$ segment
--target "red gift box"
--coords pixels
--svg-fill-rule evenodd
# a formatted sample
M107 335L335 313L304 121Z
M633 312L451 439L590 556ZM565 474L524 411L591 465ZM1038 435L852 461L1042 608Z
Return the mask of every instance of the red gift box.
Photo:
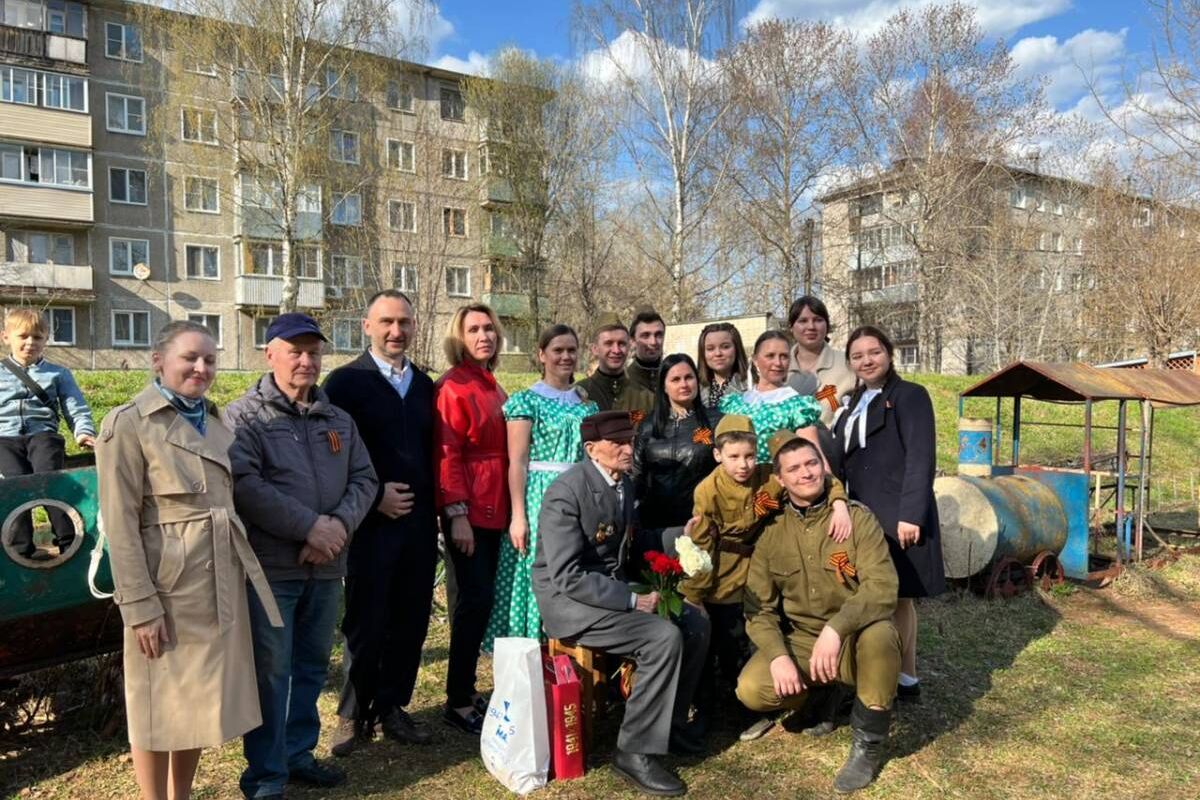
M565 655L559 655L552 658L547 657L544 662L544 673L549 735L551 747L551 760L550 775L553 780L565 780L583 777L585 770L583 719L584 710L581 703L581 684L569 657Z

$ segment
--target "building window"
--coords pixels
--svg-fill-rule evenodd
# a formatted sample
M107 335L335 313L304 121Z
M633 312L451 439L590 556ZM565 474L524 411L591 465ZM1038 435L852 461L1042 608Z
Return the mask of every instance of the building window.
M460 180L467 180L467 155L465 151L461 150L447 148L442 150L442 176Z
M364 349L362 321L358 319L336 319L333 325L333 344L336 351L356 351Z
M53 345L72 346L76 344L75 335L75 309L68 307L48 307L42 312L49 331L48 344Z
M274 243L251 243L248 248L248 257L243 264L243 274L271 276L283 276L284 270L281 245ZM298 278L319 279L321 274L321 256L319 248L304 247L296 249L293 260Z
M44 147L12 145L0 143L0 180L47 185L90 189L90 154L83 152Z
M144 239L110 238L109 265L110 274L119 275L132 275L134 267L138 264L146 264L149 260L149 241Z
M1063 235L1060 233L1053 233L1051 237L1051 251L1059 253L1063 252Z
M145 136L146 131L145 104L143 97L106 93L106 125L108 131L113 132Z
M406 201L393 200L389 202L389 226L394 230L411 233L416 231L415 220L415 203Z
M222 346L221 323L221 316L218 314L190 313L186 316L189 321L198 323L205 326L210 332L218 348Z
M145 347L150 345L150 313L145 311L121 311L113 310L112 315L112 343L114 347Z
M446 275L446 284L447 294L452 297L471 297L471 276L469 267L457 267L453 266L447 268Z
M336 225L349 226L356 226L361 224L361 196L357 193L333 193L332 223Z
M185 273L187 278L194 279L219 280L220 275L219 266L219 248L215 246L185 245Z
M465 104L460 90L447 87L440 87L440 110L442 119L451 121L462 122L465 117Z
M1060 201L1056 201L1053 208L1053 213L1058 216L1064 216L1064 204Z
M3 65L0 69L0 100L10 103L30 105L37 105L37 98L38 74L33 71Z
M127 168L111 167L109 171L110 181L110 200L115 203L139 205L147 205L146 193L147 189L146 171Z
M906 369L913 369L918 366L919 354L919 350L917 345L903 345L898 348L899 354L899 363L901 368Z
M87 92L87 81L83 78L47 73L41 75L43 86L42 104L46 107L87 113L88 109Z
M455 208L447 207L443 209L443 228L446 236L459 237L466 237L466 210L462 208Z
M137 62L141 62L143 58L142 46L138 29L132 25L108 22L105 27L106 33L106 57L114 59Z
M1084 247L1083 243L1083 239L1080 237L1075 237L1073 241L1073 250L1074 254L1078 256L1082 256Z
M389 82L387 89L387 106L392 109L410 113L414 112L414 95L412 85L408 80Z
M361 288L363 284L363 262L361 257L345 255L332 255L330 261L330 284L342 288Z
M413 292L417 291L418 275L416 266L394 262L393 265L393 284L395 289L404 292Z
M333 130L331 134L330 157L336 162L355 164L359 163L358 150L359 137L357 133L341 130Z
M529 328L523 325L512 325L505 327L500 349L501 353L513 354L532 353L536 348L536 343Z
M66 35L85 39L87 35L86 18L86 11L80 3L63 0L48 0L47 5L46 30L52 33Z
M254 318L253 340L255 348L263 348L267 345L266 333L275 318L274 316L260 316Z
M216 111L193 108L181 108L181 117L182 138L184 141L208 144L218 144L217 121Z
M415 150L414 143L410 141L401 141L388 139L388 167L405 172L415 172Z
M216 64L212 63L201 63L195 56L189 57L185 57L183 67L184 71L195 74L211 77L216 77L218 73Z
M68 234L28 231L15 231L8 237L7 258L10 262L25 263L37 263L74 264L74 237Z
M1027 207L1028 197L1024 187L1020 186L1015 186L1010 191L1010 204L1013 208L1024 209Z
M209 213L219 213L218 180L214 178L187 176L185 180L185 208L190 211Z
M352 101L357 100L358 96L357 78L351 71L334 67L327 67L325 72L327 92L328 96Z

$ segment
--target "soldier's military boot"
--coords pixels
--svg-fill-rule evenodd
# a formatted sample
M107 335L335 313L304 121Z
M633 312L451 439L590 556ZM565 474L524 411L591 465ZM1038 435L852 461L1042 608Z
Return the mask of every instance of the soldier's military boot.
M892 714L892 710L874 710L867 707L856 698L851 715L852 745L847 760L835 778L833 786L836 793L845 794L859 790L869 785L877 775L882 760L883 748L887 740Z

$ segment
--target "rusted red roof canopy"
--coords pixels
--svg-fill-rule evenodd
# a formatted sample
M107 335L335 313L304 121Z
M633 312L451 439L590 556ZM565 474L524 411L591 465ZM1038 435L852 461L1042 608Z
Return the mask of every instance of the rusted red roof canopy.
M1200 374L1180 370L1148 369L1133 370L1098 368L1082 363L1020 362L1008 366L962 392L962 397L1025 397L1041 400L1082 402L1088 400L1149 400L1157 405L1172 406L1200 405Z

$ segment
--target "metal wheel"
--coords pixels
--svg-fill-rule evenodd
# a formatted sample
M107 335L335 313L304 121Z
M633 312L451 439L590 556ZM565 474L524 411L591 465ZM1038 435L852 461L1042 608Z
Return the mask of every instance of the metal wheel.
M1037 585L1044 591L1049 591L1052 586L1062 584L1065 579L1063 567L1057 555L1051 551L1043 551L1037 555L1027 569L1030 585Z
M985 594L986 599L1011 598L1029 587L1029 580L1025 566L1019 561L1010 557L1005 557L994 565L986 585Z

